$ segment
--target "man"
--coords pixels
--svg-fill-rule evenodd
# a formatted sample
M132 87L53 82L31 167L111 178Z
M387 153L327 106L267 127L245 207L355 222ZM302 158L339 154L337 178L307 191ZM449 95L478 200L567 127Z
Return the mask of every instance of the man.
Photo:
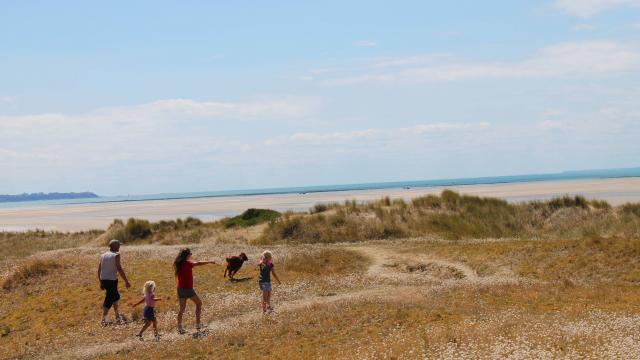
M109 250L101 255L100 263L98 269L98 275L100 283L100 288L105 291L105 297L103 305L103 314L101 322L103 326L107 325L106 317L110 308L113 307L115 314L115 318L117 322L125 321L125 318L118 313L118 303L120 296L118 289L118 273L124 279L127 289L131 286L121 265L119 250L121 245L119 241L114 239L109 242Z

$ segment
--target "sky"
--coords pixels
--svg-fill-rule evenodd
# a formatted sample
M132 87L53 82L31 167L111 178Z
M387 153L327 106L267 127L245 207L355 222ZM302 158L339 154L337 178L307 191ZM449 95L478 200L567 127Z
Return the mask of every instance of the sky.
M164 1L34 1L0 0L0 193L93 191L101 195L121 195L527 174L587 169L634 167L640 165L640 0L440 1Z

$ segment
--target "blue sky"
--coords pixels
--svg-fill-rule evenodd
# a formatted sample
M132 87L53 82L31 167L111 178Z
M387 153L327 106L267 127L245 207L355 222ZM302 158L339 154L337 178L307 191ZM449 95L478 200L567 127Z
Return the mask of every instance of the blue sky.
M579 169L640 166L640 0L547 0L543 1L326 1L322 2L134 1L87 2L83 1L1 1L0 10L0 193L92 190L103 195L193 191L537 173Z

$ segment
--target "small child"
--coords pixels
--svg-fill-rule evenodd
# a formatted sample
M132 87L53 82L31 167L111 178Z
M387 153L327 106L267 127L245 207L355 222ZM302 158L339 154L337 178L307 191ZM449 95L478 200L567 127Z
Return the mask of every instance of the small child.
M259 270L258 282L260 290L262 290L262 308L264 314L271 313L273 309L270 302L272 289L271 284L270 278L271 272L279 285L281 283L274 269L274 265L272 259L272 255L270 251L264 251L262 255L258 264Z
M144 331L153 323L153 327L156 341L159 341L160 336L159 335L157 327L157 321L155 315L155 302L161 300L161 299L154 296L156 285L154 281L148 281L144 284L143 291L144 297L140 301L130 306L134 307L144 302L145 306L143 312L143 316L145 323L143 327L138 334L137 338L142 341Z

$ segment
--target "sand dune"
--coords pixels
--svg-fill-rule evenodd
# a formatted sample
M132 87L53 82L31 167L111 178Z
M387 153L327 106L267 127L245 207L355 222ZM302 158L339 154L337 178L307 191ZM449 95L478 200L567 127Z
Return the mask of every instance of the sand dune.
M360 201L374 200L385 196L408 199L422 195L440 193L444 187L431 188L389 189L299 194L266 195L146 201L63 205L44 205L37 207L0 207L0 230L17 231L38 228L48 230L71 231L105 228L116 218L138 217L153 220L170 219L178 217L194 216L206 220L211 220L234 215L252 207L269 208L281 211L290 210L305 210L320 202L341 202L348 199L354 199ZM512 201L522 201L536 199L545 199L564 194L581 194L589 198L605 199L615 206L627 202L640 202L640 178L610 179L562 181L456 186L445 187L466 194L497 197Z

